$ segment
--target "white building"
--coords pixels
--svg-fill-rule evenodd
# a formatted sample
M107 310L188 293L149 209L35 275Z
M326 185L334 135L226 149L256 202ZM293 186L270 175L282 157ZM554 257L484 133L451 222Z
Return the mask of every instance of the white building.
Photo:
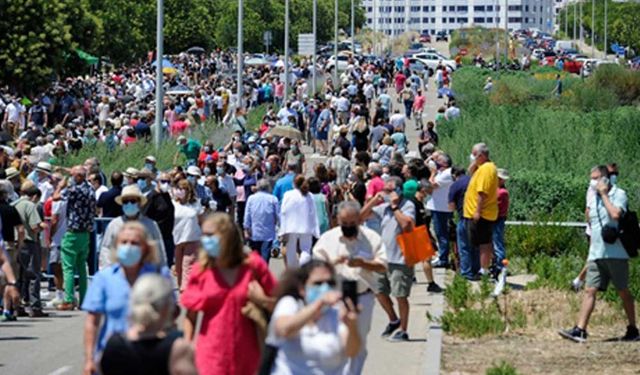
M555 6L557 0L361 0L365 11L367 27L387 35L398 35L408 31L414 31L420 33L434 34L440 31L445 31L448 35L452 30L476 26L481 26L489 28L499 27L504 29L508 20L508 30L529 29L537 29L549 33L553 32L556 12ZM509 12L505 18L505 10Z

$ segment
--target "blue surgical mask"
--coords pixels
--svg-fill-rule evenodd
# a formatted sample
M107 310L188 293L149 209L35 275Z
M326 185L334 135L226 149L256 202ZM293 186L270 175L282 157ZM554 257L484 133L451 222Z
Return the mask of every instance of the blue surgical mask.
M140 260L142 256L142 252L140 246L127 244L120 244L117 249L117 259L120 264L126 267L130 267L136 265Z
M148 185L146 180L144 179L139 179L138 181L137 179L137 184L141 191L146 189Z
M270 172L272 167L270 162L266 162L265 165L265 170L268 172Z
M122 207L123 213L128 217L134 217L138 215L139 211L140 211L139 206L137 203L124 203Z
M220 167L218 167L217 166L216 171L218 175L223 175L224 173L224 168Z
M204 175L208 176L209 175L211 174L211 169L209 167L205 167L203 171Z
M614 174L612 174L609 179L610 179L611 186L612 185L616 185L617 181L617 178L618 176Z
M195 184L197 180L197 177L195 176L189 175L188 177L187 175L187 179L192 185L196 185Z
M220 252L220 244L218 236L214 235L206 236L208 235L203 235L201 239L201 243L203 248L207 255L214 258L219 256Z
M316 285L306 286L305 291L305 299L307 304L311 304L320 299L323 295L332 290L328 283L325 282L320 285Z
M154 169L154 165L150 163L145 163L144 166L145 169L152 171Z

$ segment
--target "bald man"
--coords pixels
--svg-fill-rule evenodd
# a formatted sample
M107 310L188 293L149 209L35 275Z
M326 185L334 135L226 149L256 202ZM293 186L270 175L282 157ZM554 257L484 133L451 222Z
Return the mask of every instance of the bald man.
M71 176L60 181L53 196L54 201L63 200L67 202L66 216L67 220L67 231L64 235L61 242L61 256L63 272L65 295L64 302L57 306L58 310L67 311L81 305L87 290L87 280L86 263L89 252L90 242L90 233L93 229L96 207L95 194L94 190L86 180L87 169L82 166L74 166L70 172ZM77 271L78 275L80 299L78 305L74 299L74 275Z

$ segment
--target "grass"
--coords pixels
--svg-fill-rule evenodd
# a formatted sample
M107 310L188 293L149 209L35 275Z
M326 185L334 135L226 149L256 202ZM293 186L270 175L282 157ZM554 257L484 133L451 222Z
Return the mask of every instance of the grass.
M487 369L486 374L487 375L517 375L519 374L515 368L510 364L504 361L500 361L499 363L494 364L491 368Z

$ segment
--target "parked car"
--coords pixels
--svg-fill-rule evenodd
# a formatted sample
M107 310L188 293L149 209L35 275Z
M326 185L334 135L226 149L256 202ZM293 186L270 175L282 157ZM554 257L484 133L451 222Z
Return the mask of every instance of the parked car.
M447 31L441 30L436 33L436 42L439 41L448 41L448 36L446 32Z
M338 54L338 61L337 65L338 71L342 71L346 70L349 64L351 54L345 51ZM335 66L335 55L329 57L325 66L325 71L332 71ZM358 65L358 61L354 58L353 61L354 65Z
M420 39L419 39L421 43L431 43L431 36L428 34L425 33L420 35Z
M416 58L410 57L409 60L410 70L421 74L427 68L425 64Z
M436 53L430 53L419 53L412 56L412 57L421 62L429 69L430 74L433 74L439 64L441 63L451 72L455 70L457 65L454 60L446 59L442 56Z

